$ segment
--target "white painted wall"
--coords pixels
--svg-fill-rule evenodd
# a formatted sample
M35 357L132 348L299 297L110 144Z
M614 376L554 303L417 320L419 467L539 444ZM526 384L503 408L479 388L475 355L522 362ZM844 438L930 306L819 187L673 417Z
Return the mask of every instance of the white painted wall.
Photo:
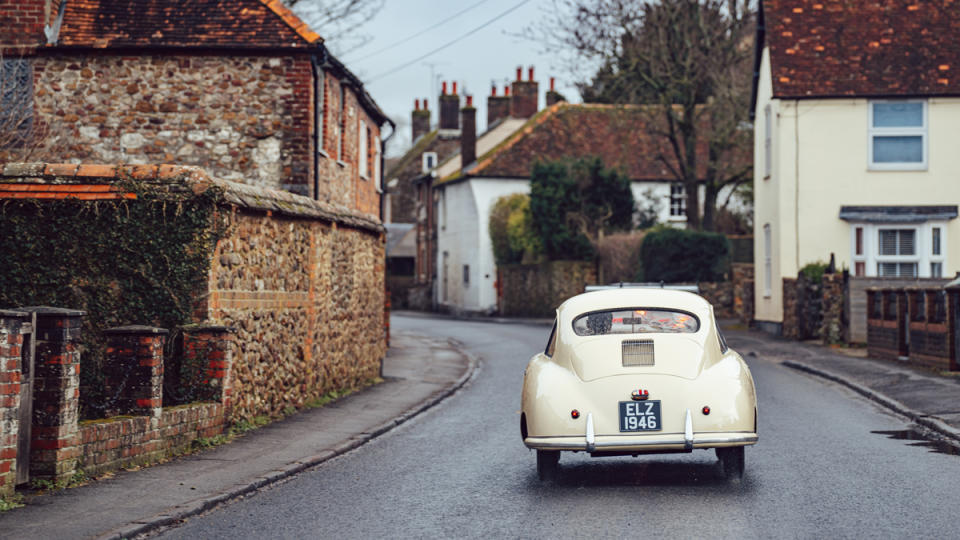
M795 276L800 267L814 261L827 261L833 252L838 265L852 268L852 225L839 219L840 206L848 205L953 205L960 202L960 98L928 98L928 168L920 171L879 171L868 168L868 145L869 99L772 100L769 56L765 49L761 66L755 122L755 259L757 266L755 318L766 321L782 321L782 294L780 280L785 276ZM768 299L764 297L762 287L762 226L771 222L774 242L773 292ZM768 103L774 112L772 175L763 178L763 110ZM949 246L944 239L946 252L943 276L951 276L960 269L960 245ZM953 219L945 225L945 238L960 238L960 219ZM930 269L921 267L921 276Z
M438 278L436 296L439 304L455 310L474 312L486 312L496 309L496 270L488 228L490 209L499 197L517 193L529 193L529 179L472 178L466 181L450 183L438 188L439 196L438 204L437 271ZM469 265L469 284L463 280L464 265ZM446 286L446 296L444 296L444 282Z

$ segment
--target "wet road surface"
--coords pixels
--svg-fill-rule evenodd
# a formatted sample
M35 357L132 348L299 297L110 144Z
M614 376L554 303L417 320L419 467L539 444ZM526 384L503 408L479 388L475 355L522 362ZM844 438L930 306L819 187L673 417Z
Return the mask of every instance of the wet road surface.
M712 450L697 450L690 454L600 458L563 452L559 481L545 484L537 480L534 454L522 445L519 434L519 404L523 370L529 357L544 347L549 327L393 316L393 330L456 338L482 361L474 380L447 401L357 450L284 482L160 533L163 538L557 537L562 538L645 536L676 538L731 538L888 537L905 534L926 537L956 537L960 496L960 458L904 436L912 426L850 391L779 365L780 354L749 355L758 345L747 334L734 332L727 336L731 346L746 356L756 381L760 403L760 443L746 449L746 474L739 485L726 482Z

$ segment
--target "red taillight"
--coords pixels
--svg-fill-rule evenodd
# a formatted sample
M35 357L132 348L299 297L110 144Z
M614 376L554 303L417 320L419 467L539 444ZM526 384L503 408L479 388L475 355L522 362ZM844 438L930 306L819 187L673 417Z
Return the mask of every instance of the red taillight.
M575 409L571 411L571 417L574 419L578 419L580 416L580 412L577 410Z
M709 406L704 406L702 409L702 413L705 415L709 415L711 410Z

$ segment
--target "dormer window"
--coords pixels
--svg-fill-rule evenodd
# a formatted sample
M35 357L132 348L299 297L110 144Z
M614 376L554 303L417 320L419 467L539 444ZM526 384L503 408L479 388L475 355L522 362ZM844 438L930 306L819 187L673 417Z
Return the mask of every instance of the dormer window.
M871 101L869 109L869 124L868 165L870 170L927 170L927 134L928 130L927 117L927 103L923 101Z
M437 152L424 152L422 155L422 172L426 173L433 169L437 164Z

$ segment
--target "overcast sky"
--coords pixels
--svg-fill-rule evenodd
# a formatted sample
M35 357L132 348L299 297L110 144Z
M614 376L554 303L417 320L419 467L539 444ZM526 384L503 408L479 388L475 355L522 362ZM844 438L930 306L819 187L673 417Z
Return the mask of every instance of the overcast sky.
M501 96L504 83L515 78L516 67L522 65L525 80L528 66L535 66L535 78L540 84L541 107L550 76L556 77L557 89L572 101L579 101L579 96L562 62L543 52L541 45L511 36L541 17L543 8L552 4L549 0L475 0L387 0L382 11L359 30L373 38L361 48L340 53L336 43L327 43L340 60L365 83L366 88L380 106L397 124L398 133L388 144L388 156L395 156L408 148L410 143L410 115L416 98L428 98L436 123L438 81L459 81L459 94L472 93L477 110L478 131L486 130L486 101L492 81L496 81ZM476 6L440 26L404 43L393 45L471 7ZM454 40L458 41L429 56L393 73L389 72Z

